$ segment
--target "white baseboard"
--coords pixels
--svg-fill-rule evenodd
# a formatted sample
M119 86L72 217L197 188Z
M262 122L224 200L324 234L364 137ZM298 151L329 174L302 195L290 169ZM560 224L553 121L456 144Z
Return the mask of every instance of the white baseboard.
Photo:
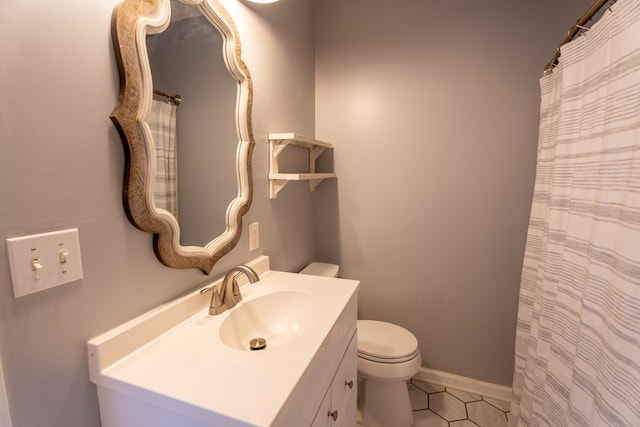
M507 402L511 401L512 388L503 385L495 384L475 379L435 370L423 367L421 367L418 373L414 378L423 381L447 387L450 387L488 397Z

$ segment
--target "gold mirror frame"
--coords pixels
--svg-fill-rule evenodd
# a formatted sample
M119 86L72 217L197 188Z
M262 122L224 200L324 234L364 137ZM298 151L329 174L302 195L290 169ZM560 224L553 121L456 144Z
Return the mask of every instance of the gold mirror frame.
M112 23L113 42L120 71L120 102L110 117L121 136L125 152L125 169L123 187L123 202L127 216L133 225L139 229L154 235L153 246L157 257L166 266L183 269L197 268L208 274L219 259L233 249L240 239L242 225L242 216L250 209L253 193L251 159L254 143L251 125L251 115L253 88L249 72L241 57L240 39L234 22L226 10L218 0L180 0L181 2L198 6L203 14L221 33L223 40L222 54L230 74L237 80L236 124L238 139L236 163L238 195L228 206L225 217L226 230L204 247L181 245L178 221L172 214L155 206L152 187L155 176L155 154L153 137L145 120L150 108L153 95L153 85L146 45L146 35L161 32L169 25L171 12L170 0L126 0L115 8Z

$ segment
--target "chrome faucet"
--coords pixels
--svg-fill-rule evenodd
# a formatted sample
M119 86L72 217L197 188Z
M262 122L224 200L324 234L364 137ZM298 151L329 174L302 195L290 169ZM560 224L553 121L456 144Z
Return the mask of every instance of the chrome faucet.
M225 275L220 287L214 286L200 290L201 295L211 290L212 294L209 311L210 316L220 314L228 309L232 308L243 299L237 282L237 278L244 273L252 284L259 281L259 275L251 268L244 265L240 265L230 268Z

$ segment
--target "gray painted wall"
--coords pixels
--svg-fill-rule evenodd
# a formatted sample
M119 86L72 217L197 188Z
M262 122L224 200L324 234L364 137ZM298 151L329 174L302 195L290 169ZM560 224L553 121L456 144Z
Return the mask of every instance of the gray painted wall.
M317 191L316 204L317 258L342 264L342 276L361 279L360 317L392 321L407 328L417 335L425 367L511 386L517 297L535 169L539 105L538 77L570 26L592 2L588 0L555 1L462 0L454 1L320 0L316 2L316 134L319 139L333 142L337 184L322 184Z
M14 427L94 427L100 425L95 387L89 383L85 344L88 339L210 280L197 270L182 271L162 267L153 254L151 236L135 229L127 220L122 207L121 192L124 157L120 139L108 117L118 100L118 72L110 38L111 13L118 0L104 0L85 7L73 0L34 3L0 0L0 239L72 227L79 227L85 279L14 300L5 243L0 241L0 350ZM215 267L211 277L220 275L226 268L265 253L270 255L274 269L295 270L314 258L312 196L302 187L293 187L276 201L269 201L267 180L268 158L267 132L293 129L310 135L314 134L314 64L313 3L309 0L285 1L277 5L262 6L224 0L242 35L244 57L254 79L255 191L253 206L243 225L243 237L238 247ZM261 248L248 253L247 225L253 221L261 221Z

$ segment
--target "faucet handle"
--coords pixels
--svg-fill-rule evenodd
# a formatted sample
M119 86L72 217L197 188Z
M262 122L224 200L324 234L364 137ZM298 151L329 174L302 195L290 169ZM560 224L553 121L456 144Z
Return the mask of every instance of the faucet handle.
M213 291L217 292L217 286L209 286L211 287L207 287L200 290L200 294L204 295L205 294L211 291Z
M218 314L225 310L219 310L222 308L223 304L222 298L220 296L219 290L217 286L212 286L207 288L200 290L200 293L204 295L208 292L212 292L211 301L210 303L209 314L213 315L214 314Z

